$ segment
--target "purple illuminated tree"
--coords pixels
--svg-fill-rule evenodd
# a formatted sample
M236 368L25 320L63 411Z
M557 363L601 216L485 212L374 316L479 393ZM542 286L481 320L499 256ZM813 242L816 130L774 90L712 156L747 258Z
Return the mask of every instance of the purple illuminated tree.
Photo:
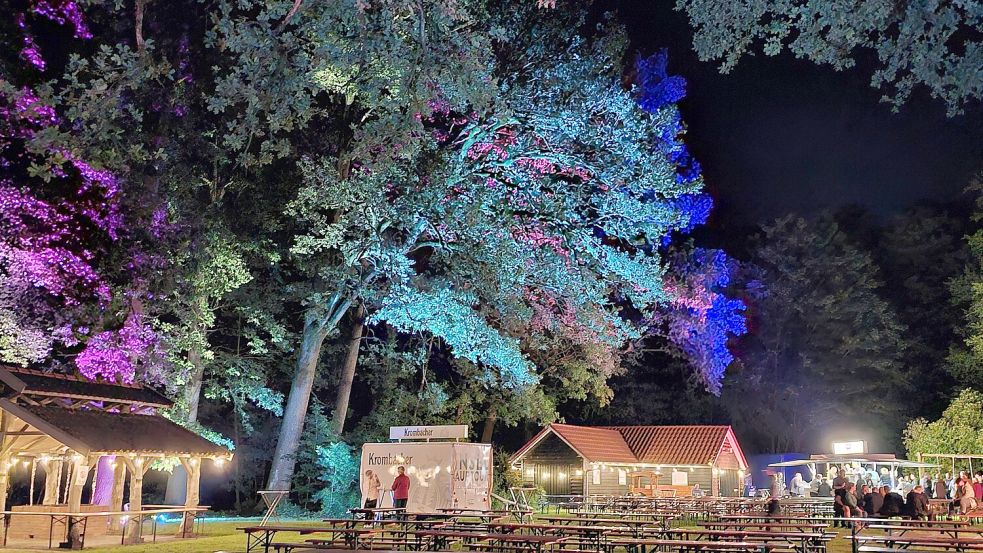
M48 102L41 99L28 82L18 85L5 78L0 79L0 361L25 365L45 362L53 352L75 356L75 366L85 377L133 382L139 365L161 360L159 337L144 319L140 302L139 266L146 257L130 238L130 231L124 224L125 199L121 182L111 171L88 162L70 146L71 128ZM71 27L75 39L92 38L78 5L71 1L37 0L14 18L24 37L21 57L29 67L42 72L47 66L29 25L31 21L43 19ZM128 280L101 267L109 262L111 246L132 257L123 267L134 279ZM119 330L111 330L116 316L124 321ZM114 285L129 292L121 296L113 293Z

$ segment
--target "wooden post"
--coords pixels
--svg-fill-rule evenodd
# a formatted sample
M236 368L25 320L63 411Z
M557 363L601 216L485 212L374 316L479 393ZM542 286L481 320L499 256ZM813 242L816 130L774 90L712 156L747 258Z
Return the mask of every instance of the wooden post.
M81 509L81 501L83 489L87 481L90 468L88 460L80 455L73 455L72 462L71 480L66 485L68 489L67 513L79 513ZM70 549L81 549L82 543L82 527L81 520L68 515L68 544Z
M150 465L149 460L141 457L130 458L122 457L130 474L129 511L135 513L142 511L142 494L143 478ZM125 529L126 537L123 541L127 544L135 544L142 543L142 517L137 514L131 514Z
M198 507L200 495L200 481L202 458L198 457L187 458L181 457L180 460L186 471L187 476L185 508L189 509ZM184 512L182 523L178 531L178 537L194 537L194 527L195 513L189 512Z
M122 511L124 491L126 479L127 469L122 456L117 455L112 464L113 468L113 480L109 510L115 512ZM120 516L110 516L109 534L120 534L122 527Z
M9 480L10 460L11 459L9 453L5 453L0 458L0 511L7 511L7 501ZM6 530L5 525L6 517L0 514L0 536L5 536Z
M57 505L60 494L60 475L63 462L59 459L46 458L41 460L40 465L45 473L44 490L42 505Z

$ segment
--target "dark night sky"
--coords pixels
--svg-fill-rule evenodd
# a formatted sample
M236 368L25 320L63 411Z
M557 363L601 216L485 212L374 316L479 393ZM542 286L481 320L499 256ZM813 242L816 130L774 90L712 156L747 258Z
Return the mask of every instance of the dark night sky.
M689 94L679 105L689 128L686 141L703 166L708 188L717 200L713 227L759 222L793 211L803 213L857 203L886 216L921 200L950 201L958 197L972 175L983 166L983 111L977 102L967 115L946 119L944 103L922 94L912 98L899 113L893 113L889 104L879 102L880 92L869 86L870 65L841 73L789 55L745 57L731 74L720 75L714 62L700 62L692 49L692 33L685 15L672 9L673 1L611 0L601 3L602 9L615 9L628 26L634 48L645 56L664 46L670 49L670 71L689 80Z

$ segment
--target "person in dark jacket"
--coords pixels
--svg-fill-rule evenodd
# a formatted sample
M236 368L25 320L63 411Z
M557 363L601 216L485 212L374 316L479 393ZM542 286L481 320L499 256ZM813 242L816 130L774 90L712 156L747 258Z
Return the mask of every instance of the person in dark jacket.
M828 480L824 476L820 482L817 492L817 497L831 497L833 494L833 490Z
M847 492L842 486L833 490L834 498L833 512L834 516L834 527L842 526L847 527L846 523L839 520L846 516L845 509L845 497Z
M868 515L869 516L876 516L880 510L883 503L885 494L882 488L875 488L864 496L864 508Z
M948 487L944 479L941 474L936 474L934 484L934 499L948 499Z
M913 519L927 519L930 513L928 500L924 493L924 487L917 485L907 494L904 511L904 515Z
M877 513L887 518L901 516L904 510L904 499L899 494L892 492L888 486L883 486L882 490L884 494L883 504Z
M843 499L844 507L844 516L850 518L860 518L865 517L866 513L864 511L859 505L857 501L856 484L849 481L844 488L846 492Z

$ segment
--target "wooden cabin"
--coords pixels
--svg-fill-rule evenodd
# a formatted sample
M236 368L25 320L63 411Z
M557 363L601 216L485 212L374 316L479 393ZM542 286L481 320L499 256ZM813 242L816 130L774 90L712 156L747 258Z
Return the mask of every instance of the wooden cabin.
M511 457L511 465L522 474L524 485L542 488L548 495L625 495L630 493L651 496L690 496L696 484L709 496L739 496L748 464L731 427L702 425L593 427L551 423L540 431Z

